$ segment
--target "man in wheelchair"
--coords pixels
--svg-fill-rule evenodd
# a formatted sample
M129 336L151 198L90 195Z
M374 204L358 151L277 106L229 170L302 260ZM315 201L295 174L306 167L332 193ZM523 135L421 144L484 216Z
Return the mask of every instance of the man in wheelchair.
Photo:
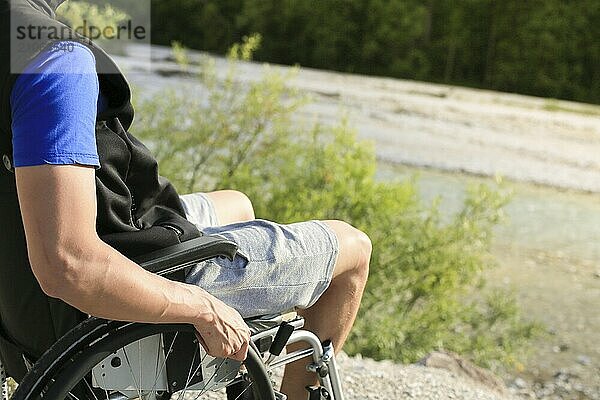
M243 194L232 190L179 196L170 183L158 175L157 163L145 146L129 133L134 114L126 80L107 54L85 38L70 39L68 52L64 41L43 37L25 50L11 53L11 22L37 26L59 26L53 15L61 0L0 0L1 26L1 80L0 151L4 165L0 174L0 212L3 228L0 234L0 355L10 374L19 380L26 372L22 357L34 361L57 339L82 320L82 313L110 320L168 324L178 323L193 324L203 347L213 356L243 361L248 351L250 332L243 318L297 309L307 328L323 340L331 340L337 350L341 349L354 321L367 277L372 244L364 233L341 221L311 221L286 225L255 219L251 201ZM148 272L133 261L144 254L204 235L218 235L238 244L234 259L219 256L196 264L173 280ZM288 364L281 390L291 399L306 399L305 386L314 384L314 374L308 374L303 363Z

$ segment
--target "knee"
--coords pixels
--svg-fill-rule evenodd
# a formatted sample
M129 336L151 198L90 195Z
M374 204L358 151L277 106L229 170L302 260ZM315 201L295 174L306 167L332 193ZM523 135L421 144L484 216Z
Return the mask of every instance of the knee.
M369 271L369 267L372 251L372 242L367 234L355 228L354 241L358 252L356 270L357 270L357 274L361 279L361 281L366 282L368 275Z
M367 283L369 272L369 268L372 250L372 244L370 239L367 234L358 229L352 227L351 232L347 239L349 244L353 250L353 257L354 259L348 274L347 278L353 285L358 292L362 292Z
M350 272L352 277L359 280L362 283L366 282L369 271L369 267L372 250L372 243L368 235L360 230L345 222L341 221L326 221L329 226L333 228L339 241L340 253L339 258L343 260L344 266L340 272Z
M235 199L236 212L240 221L247 221L255 219L255 215L253 205L251 201L247 195L239 191L233 190L227 190L228 194Z

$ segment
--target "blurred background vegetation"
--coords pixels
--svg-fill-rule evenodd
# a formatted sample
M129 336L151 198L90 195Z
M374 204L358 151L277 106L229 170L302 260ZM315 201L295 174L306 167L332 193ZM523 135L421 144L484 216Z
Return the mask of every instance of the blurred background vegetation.
M559 0L474 0L454 1L432 0L259 0L152 0L153 15L152 34L154 43L167 45L176 40L191 48L224 54L232 44L240 41L243 36L260 32L265 44L256 52L255 58L264 61L336 70L355 73L379 75L461 85L596 103L600 103L600 3L596 0L563 1Z

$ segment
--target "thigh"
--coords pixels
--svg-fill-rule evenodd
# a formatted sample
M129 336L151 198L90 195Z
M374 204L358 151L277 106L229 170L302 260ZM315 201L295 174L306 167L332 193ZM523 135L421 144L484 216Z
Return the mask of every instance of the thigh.
M233 190L222 190L218 191L204 193L212 203L216 215L219 222L218 225L224 225L251 220L255 219L253 206L249 198L244 193Z
M219 227L209 227L204 229L205 234L219 234L237 243L240 248L233 262L221 257L198 264L188 273L187 282L198 285L237 310L245 317L281 312L297 307L306 308L314 304L330 284L339 249L338 241L332 229L319 220L285 225L263 220L255 220Z
M202 231L206 227L219 225L219 220L213 203L207 193L193 193L180 196L180 199L188 220L193 223Z
M254 210L251 202L245 194L234 190L222 190L220 191L209 192L203 193L199 192L180 196L187 218L197 226L200 230L204 230L205 227L223 225L252 220L254 219Z

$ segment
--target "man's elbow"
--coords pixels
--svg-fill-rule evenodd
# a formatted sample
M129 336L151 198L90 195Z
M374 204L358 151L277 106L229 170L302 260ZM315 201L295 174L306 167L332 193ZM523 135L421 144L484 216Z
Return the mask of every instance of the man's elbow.
M43 292L50 297L57 298L68 302L72 301L73 296L86 290L83 269L84 261L68 252L57 251L42 258L31 260L32 268Z

